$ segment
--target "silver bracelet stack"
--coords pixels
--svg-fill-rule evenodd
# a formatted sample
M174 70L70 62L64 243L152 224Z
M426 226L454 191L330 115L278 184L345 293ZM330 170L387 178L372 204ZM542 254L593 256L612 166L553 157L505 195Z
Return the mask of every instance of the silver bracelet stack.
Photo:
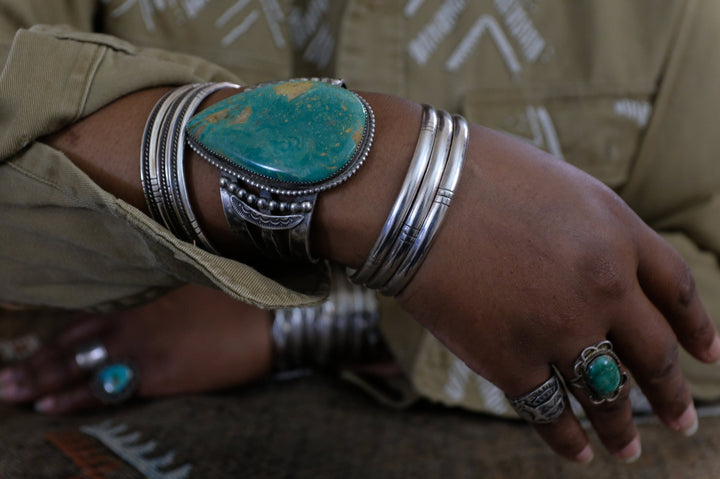
M166 227L178 238L196 244L209 252L216 253L215 249L202 231L191 206L185 176L184 154L185 150L185 127L203 100L213 93L224 88L240 88L233 83L207 83L182 86L169 92L158 101L147 120L143 137L141 159L141 178L143 190L151 217Z
M281 309L275 311L272 332L275 350L275 367L277 372L308 368L324 368L334 365L379 359L387 352L379 332L378 325L379 316L378 305L374 292L351 283L341 274L334 274L333 279L333 287L329 297L323 304L313 307Z
M424 105L421 129L414 154L407 174L399 194L383 227L365 262L356 270L348 270L349 277L355 284L363 284L386 295L393 296L399 294L407 285L417 271L428 252L433 240L441 225L459 180L468 143L468 125L463 117L436 110L428 105Z

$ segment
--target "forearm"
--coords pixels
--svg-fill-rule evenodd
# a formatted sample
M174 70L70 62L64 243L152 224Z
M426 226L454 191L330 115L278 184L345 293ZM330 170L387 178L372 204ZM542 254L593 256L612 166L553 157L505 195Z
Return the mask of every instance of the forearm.
M372 105L376 119L375 141L366 162L352 178L340 186L320 194L312 220L311 243L316 255L355 267L362 262L379 231L399 189L417 138L420 120L419 105L386 95L364 93L363 97ZM147 213L147 206L143 193L140 176L140 150L145 123L154 105L171 88L157 88L142 91L123 97L87 118L45 139L48 144L62 151L104 189ZM210 240L225 254L243 260L243 251L239 251L223 213L218 186L219 171L188 148L186 152L188 186L193 208ZM207 99L201 109L238 92L234 90L221 90Z

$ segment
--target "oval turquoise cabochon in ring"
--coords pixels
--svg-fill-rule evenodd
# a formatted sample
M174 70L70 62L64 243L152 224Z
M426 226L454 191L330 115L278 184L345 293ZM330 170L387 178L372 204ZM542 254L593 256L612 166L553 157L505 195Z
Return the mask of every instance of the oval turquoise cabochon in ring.
M187 126L188 133L207 150L246 171L282 182L305 184L315 184L333 177L352 159L364 134L366 112L359 98L344 88L319 81L297 80L265 85L227 98L194 116Z
M616 393L621 383L621 374L618 366L613 358L608 355L601 355L590 362L587 368L587 377L590 388L600 397L609 397Z

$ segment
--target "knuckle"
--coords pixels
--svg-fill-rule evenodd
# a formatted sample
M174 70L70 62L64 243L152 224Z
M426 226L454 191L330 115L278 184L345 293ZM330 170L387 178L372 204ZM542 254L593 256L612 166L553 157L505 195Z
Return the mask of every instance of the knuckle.
M652 363L654 367L648 374L648 379L651 384L660 385L664 384L677 372L679 353L679 344L673 341L664 347L663 351L656 355Z
M683 262L676 276L676 289L675 306L680 312L690 307L696 297L697 293L695 279L688 265Z
M586 281L586 286L589 286L595 294L607 299L620 299L626 296L630 290L630 285L619 264L616 260L617 255L610 251L609 247L598 247L587 250L581 254L578 262L579 270Z

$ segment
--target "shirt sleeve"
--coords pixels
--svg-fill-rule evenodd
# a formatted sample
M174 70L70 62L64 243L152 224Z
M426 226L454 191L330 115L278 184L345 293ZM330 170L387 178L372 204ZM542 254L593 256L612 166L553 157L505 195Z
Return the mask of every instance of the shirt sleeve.
M262 273L242 263L213 255L180 240L134 207L102 190L60 152L36 140L88 115L121 96L148 87L206 81L238 81L231 73L200 58L152 48L140 48L113 36L88 32L69 25L57 26L38 25L17 30L2 48L4 64L0 77L0 214L3 219L0 234L3 245L0 263L0 302L63 308L109 310L145 301L157 291L190 281L216 287L235 297L259 306L272 308L315 303L327 293L328 277L325 264L298 268L284 268ZM0 20L4 26L14 23L0 10ZM71 22L80 26L89 19L75 19Z

